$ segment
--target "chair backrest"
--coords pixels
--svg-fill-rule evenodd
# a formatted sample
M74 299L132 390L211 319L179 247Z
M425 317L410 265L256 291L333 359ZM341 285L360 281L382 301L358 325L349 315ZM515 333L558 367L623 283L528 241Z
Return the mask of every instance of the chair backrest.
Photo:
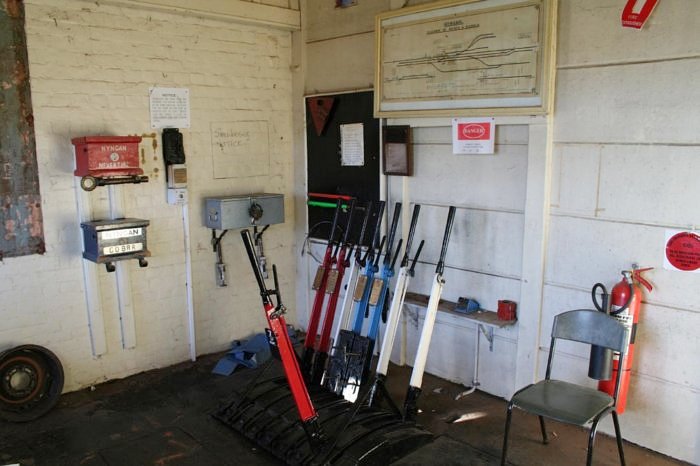
M570 340L609 348L619 352L626 352L628 340L628 332L626 327L616 319L601 312L589 309L581 309L565 312L555 316L552 332L552 338Z
M609 348L620 353L620 360L624 360L624 354L626 353L629 339L629 333L627 328L615 318L599 311L588 309L579 309L565 312L554 317L551 342L545 378L550 379L556 340L561 339L574 341ZM617 371L613 398L616 402L619 389L622 371Z

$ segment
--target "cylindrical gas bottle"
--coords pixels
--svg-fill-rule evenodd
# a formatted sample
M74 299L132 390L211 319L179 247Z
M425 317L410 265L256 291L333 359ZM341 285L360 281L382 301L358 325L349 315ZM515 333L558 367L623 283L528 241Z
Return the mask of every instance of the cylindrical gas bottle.
M611 294L611 305L610 314L622 322L630 331L629 347L625 355L624 361L620 362L618 352L613 355L613 368L612 377L608 380L601 380L598 385L598 389L613 396L618 370L622 370L616 408L619 414L625 412L630 381L630 376L634 355L635 343L642 298L642 289L640 284L645 286L648 290L652 290L651 284L642 277L641 273L651 268L639 269L635 268L631 271L622 271L623 277L613 288ZM622 308L629 300L629 306L621 311L617 311Z

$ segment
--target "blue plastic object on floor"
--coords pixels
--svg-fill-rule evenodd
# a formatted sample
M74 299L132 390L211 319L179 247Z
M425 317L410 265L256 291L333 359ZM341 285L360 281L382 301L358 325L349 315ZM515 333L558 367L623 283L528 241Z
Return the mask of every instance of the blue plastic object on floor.
M258 334L249 340L243 342L237 341L234 342L234 348L229 351L222 359L220 359L212 371L215 374L227 376L233 373L239 365L249 368L255 368L269 359L271 355L269 345L265 334Z
M222 358L217 363L211 373L227 376L231 374L240 366L252 369L257 367L267 361L272 356L271 351L267 336L263 333L254 335L250 340L245 340L241 341L237 340L233 342L233 348ZM293 345L297 344L296 332L292 326L288 324L287 329Z

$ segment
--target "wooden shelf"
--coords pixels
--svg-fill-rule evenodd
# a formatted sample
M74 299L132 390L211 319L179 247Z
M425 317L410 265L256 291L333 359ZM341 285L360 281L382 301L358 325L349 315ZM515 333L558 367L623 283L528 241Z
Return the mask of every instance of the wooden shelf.
M457 304L451 301L441 299L438 306L438 310L449 312L486 325L501 328L515 324L518 319L510 320L502 320L498 319L497 312L486 310L481 310L469 313L455 311ZM429 296L417 293L406 292L405 303L427 306L429 300Z

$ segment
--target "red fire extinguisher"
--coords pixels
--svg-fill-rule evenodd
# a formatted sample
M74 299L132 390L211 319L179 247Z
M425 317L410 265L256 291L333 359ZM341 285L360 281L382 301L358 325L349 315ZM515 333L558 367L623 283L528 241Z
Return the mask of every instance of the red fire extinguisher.
M651 293L652 286L641 274L653 268L646 268L640 269L633 265L632 271L622 271L623 278L613 287L610 297L610 315L618 319L630 329L630 340L629 347L621 364L622 372L616 407L617 411L620 415L625 411L630 380L630 373L633 362L636 332L639 318L642 296L641 284ZM620 368L619 353L614 353L613 358L612 377L607 380L599 380L598 390L613 395L617 376L617 372Z

